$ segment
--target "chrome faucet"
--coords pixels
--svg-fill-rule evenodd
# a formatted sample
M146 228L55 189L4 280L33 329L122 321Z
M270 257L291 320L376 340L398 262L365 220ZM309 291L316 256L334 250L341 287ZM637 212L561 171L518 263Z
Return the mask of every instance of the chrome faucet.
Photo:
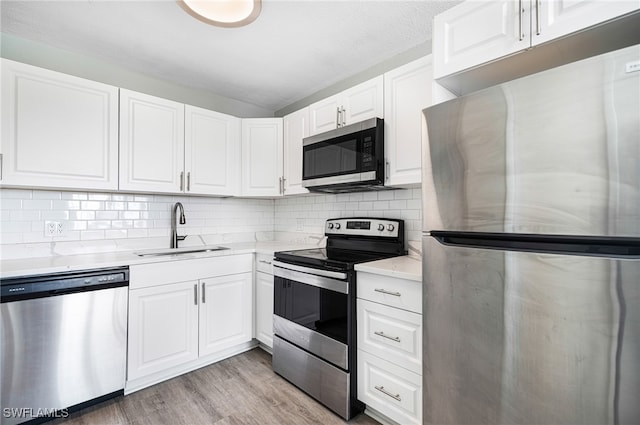
M171 237L170 248L178 248L179 241L183 241L188 235L182 236L178 236L177 233L176 222L177 210L180 209L180 217L179 215L180 224L184 225L186 222L183 205L179 202L176 202L172 209L171 220Z

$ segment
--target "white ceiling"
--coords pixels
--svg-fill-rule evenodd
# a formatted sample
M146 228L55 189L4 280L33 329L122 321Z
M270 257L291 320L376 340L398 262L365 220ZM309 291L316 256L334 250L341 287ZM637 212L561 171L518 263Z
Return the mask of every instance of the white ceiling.
M217 28L194 19L171 0L120 1L110 0L41 1L25 0L1 0L2 32L105 60L141 73L245 102L275 111L431 39L431 20L434 15L460 2L454 1L347 0L343 1L298 0L294 1L263 0L262 13L254 23L242 28Z

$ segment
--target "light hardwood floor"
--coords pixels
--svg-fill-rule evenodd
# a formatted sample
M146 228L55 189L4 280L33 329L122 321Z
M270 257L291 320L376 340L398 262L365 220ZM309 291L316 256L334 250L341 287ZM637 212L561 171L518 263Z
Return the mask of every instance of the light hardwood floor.
M52 425L114 424L158 425L162 424L181 425L211 424L222 425L249 424L261 425L266 424L345 424L343 420L272 371L270 355L259 348L247 352L123 397L117 398L74 413L64 420L57 420L47 423ZM348 422L352 424L369 425L379 424L374 420L362 414Z

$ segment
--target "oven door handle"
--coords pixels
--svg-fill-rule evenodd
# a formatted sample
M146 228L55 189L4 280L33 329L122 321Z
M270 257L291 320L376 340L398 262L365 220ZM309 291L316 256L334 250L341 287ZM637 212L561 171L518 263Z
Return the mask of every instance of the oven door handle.
M347 281L329 278L313 274L305 273L281 267L275 266L273 271L275 277L281 278L317 287L344 294L349 294L349 284Z
M338 272L307 267L295 265L278 261L273 261L273 267L279 267L295 271L326 277L337 279L346 280L347 278L347 274L343 272Z

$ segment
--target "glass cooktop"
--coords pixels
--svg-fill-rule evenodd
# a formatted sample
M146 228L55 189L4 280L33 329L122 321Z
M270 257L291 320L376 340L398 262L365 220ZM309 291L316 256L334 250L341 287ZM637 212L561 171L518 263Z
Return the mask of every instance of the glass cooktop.
M326 269L343 271L346 270L352 270L355 264L365 262L396 256L396 254L361 251L354 251L335 249L318 248L314 249L306 249L276 252L274 257L278 260L285 261L290 263Z

